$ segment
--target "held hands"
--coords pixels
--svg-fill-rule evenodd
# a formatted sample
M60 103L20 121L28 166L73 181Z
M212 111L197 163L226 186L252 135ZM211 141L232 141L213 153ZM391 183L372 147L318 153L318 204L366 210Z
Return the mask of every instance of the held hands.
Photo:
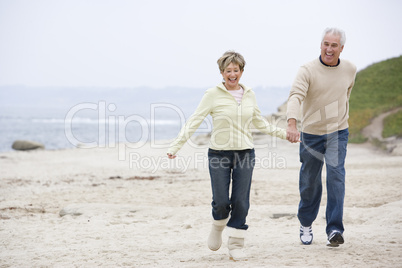
M176 155L173 155L169 153L167 153L167 155L169 159L173 159L176 158Z
M300 134L298 130L297 131L296 123L296 119L291 118L291 119L288 120L288 126L286 131L287 133L286 138L289 142L294 143L301 142L300 138Z

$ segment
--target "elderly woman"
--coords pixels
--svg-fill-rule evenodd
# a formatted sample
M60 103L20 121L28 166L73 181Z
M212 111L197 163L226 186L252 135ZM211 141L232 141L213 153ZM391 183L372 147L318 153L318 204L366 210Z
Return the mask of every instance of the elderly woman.
M213 120L213 127L208 154L209 170L212 189L212 208L213 224L208 240L208 245L211 250L215 251L219 249L222 243L222 232L227 225L228 229L228 245L230 258L234 260L245 260L246 256L243 250L245 234L248 227L246 223L249 207L250 188L255 160L255 155L252 134L250 129L251 123L261 132L286 139L286 131L269 124L262 116L257 104L254 92L240 82L245 66L245 60L239 53L227 50L217 62L224 81L216 86L207 90L195 112L189 119L181 130L178 136L172 143L167 153L168 157L172 159L176 157L176 154L192 134L196 131L207 115L211 115ZM232 190L230 195L230 186L232 182Z

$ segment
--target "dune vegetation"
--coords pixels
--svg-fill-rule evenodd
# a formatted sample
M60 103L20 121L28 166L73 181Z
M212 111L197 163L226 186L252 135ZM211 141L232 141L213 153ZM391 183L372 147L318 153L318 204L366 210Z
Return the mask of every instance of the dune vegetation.
M402 56L393 58L377 63L371 65L357 73L354 87L350 99L349 127L350 135L350 142L355 143L361 143L367 141L361 132L363 128L369 125L372 119L381 114L397 108L402 107ZM384 121L384 126L383 137L398 136L402 136L402 111L387 117Z

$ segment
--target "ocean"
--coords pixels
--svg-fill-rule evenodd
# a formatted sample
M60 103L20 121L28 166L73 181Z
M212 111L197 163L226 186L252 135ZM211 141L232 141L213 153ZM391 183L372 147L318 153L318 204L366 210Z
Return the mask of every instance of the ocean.
M45 144L45 149L54 150L72 148L79 146L91 148L113 146L122 142L140 142L170 140L176 137L181 128L197 106L202 97L205 89L169 89L165 90L147 89L79 89L69 89L63 88L49 89L21 87L15 88L0 87L0 152L12 151L11 146L15 140L28 140ZM289 89L265 88L255 89L262 114L272 114L286 99ZM212 127L211 118L208 116L195 135L210 132Z
M166 104L154 104L155 112L152 116L146 113L118 113L107 110L101 110L105 102L86 104L94 110L81 105L81 107L87 110L71 110L74 108L66 110L54 108L28 108L18 109L9 107L5 110L1 110L0 121L0 127L2 134L0 137L0 152L12 151L11 146L15 140L28 140L38 142L44 144L46 149L52 150L57 149L73 148L78 146L89 147L98 147L113 146L117 143L124 142L141 142L153 140L168 140L174 138L181 129L183 122L187 117L184 113L175 115L167 110Z

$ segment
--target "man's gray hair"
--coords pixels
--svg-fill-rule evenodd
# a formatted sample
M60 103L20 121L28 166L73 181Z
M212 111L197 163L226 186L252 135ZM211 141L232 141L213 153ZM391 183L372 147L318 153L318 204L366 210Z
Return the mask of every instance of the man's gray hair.
M324 39L325 35L330 34L336 35L340 36L340 45L343 47L346 41L346 35L344 31L338 28L333 27L329 27L324 30L322 37L322 42Z

